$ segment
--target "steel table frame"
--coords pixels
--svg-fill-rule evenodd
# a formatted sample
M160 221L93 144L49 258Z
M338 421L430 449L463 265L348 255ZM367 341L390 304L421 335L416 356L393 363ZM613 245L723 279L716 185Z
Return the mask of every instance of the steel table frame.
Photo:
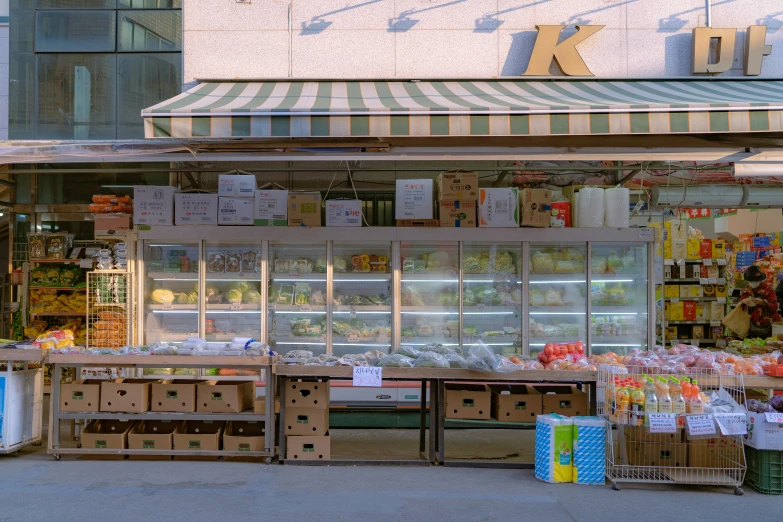
M63 455L134 455L213 456L265 458L267 463L271 463L274 453L275 416L274 407L275 381L272 370L274 358L266 357L216 356L103 356L54 354L49 357L49 363L54 365L53 376L60 376L61 368L90 366L105 367L157 368L164 367L189 368L255 368L264 372L266 414L256 414L251 411L239 413L180 413L158 412L133 413L85 412L65 413L60 411L61 378L52 378L48 453L53 455L56 461ZM228 421L232 420L261 421L265 423L265 450L249 452L198 450L152 450L65 448L60 447L59 426L61 420L78 420L82 419L151 420L205 420ZM251 375L247 380L254 380Z
M23 363L24 367L22 371L30 371L29 362L36 362L42 363L42 350L38 349L0 349L0 361L6 362L6 371L0 374L6 376L6 386L10 385L12 375L17 372L13 368L14 362ZM43 405L42 400L38 407L38 433L30 433L30 437L18 443L8 446L0 447L0 455L14 453L25 447L32 445L40 445L42 441L42 425ZM7 413L9 410L9 402L11 399L7 392L2 394L4 403L2 411ZM41 381L41 388L43 388L43 365L41 364L37 371L40 375ZM35 414L35 405L33 405L33 414ZM41 399L43 396L43 389L41 389ZM2 430L2 423L0 423L0 430ZM2 440L2 433L0 433L0 440Z

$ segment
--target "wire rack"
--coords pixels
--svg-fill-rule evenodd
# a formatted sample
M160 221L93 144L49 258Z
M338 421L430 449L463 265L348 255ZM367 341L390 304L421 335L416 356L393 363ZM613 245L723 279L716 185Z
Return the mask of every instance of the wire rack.
M685 375L664 374L668 376L687 377L698 382L702 396L709 399L705 404L705 415L701 416L700 430L696 425L696 413L675 414L673 418L674 428L667 433L651 431L649 412L645 412L643 404L618 401L617 383L623 381L644 382L646 376L654 379L663 374L660 368L628 368L612 365L600 365L598 375L598 414L617 427L614 431L608 429L607 444L607 477L612 483L614 489L619 490L622 482L733 486L736 494L741 495L746 466L742 435L723 435L712 413L713 407L744 404L745 393L742 375L724 375L712 370L703 370ZM710 422L714 431L710 432Z
M132 274L125 271L113 270L89 272L87 278L87 347L117 349L130 344L130 325L132 325L132 301L131 297L132 285Z

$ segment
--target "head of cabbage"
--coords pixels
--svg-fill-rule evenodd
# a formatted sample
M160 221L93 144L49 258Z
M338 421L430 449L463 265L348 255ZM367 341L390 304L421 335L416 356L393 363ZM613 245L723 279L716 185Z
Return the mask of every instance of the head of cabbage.
M241 303L243 295L242 292L235 288L229 290L226 294L226 299L231 303Z
M237 281L232 284L232 288L237 290L244 294L250 290L250 285L248 282L244 281Z
M175 299L174 293L170 290L166 289L157 289L152 292L151 297L152 301L158 304L169 303L173 303Z
M245 303L258 303L261 301L261 297L260 293L254 290L250 290L242 294L243 299Z

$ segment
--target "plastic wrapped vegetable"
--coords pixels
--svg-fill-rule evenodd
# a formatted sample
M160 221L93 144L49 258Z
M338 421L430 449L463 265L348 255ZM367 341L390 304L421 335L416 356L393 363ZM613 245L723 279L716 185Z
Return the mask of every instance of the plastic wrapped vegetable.
M231 287L238 290L243 294L249 291L250 289L250 285L248 282L244 281L239 281L232 283Z
M770 405L755 399L749 399L745 401L745 406L749 412L758 413L772 412L775 411Z
M469 368L477 371L490 372L494 371L500 362L500 357L495 354L491 348L481 341L478 341L469 348L467 360Z
M284 358L291 359L303 359L307 360L313 357L313 353L311 351L303 350L294 350L287 352L284 356Z
M314 272L321 273L325 273L327 269L327 263L326 258L317 258L316 263L314 267Z
M243 302L253 304L261 302L261 297L260 293L254 290L250 290L242 294L243 298Z
M477 259L473 256L465 256L463 263L463 272L467 274L475 274L479 273L479 264Z
M174 303L175 297L172 291L167 289L157 289L152 292L151 297L153 303L161 304L168 303Z
M347 263L345 259L339 257L335 257L334 260L334 271L342 273L347 271Z
M409 286L406 286L402 291L402 304L405 306L423 306L424 302L420 294L416 289Z
M398 353L394 353L384 357L378 361L377 366L382 367L412 367L414 359Z
M370 350L364 354L366 359L369 366L377 366L377 364L382 358L387 355L377 350Z
M545 306L563 306L563 301L562 296L558 290L551 288L545 293Z
M311 288L309 284L297 284L295 287L295 303L293 304L300 305L309 304L310 302Z
M242 302L242 298L243 296L242 292L235 288L229 290L226 294L226 298L228 302L238 304Z
M544 306L546 302L545 295L540 291L535 288L531 288L529 295L530 306Z
M475 305L475 296L474 292L468 289L465 289L463 293L463 305L467 306L471 306Z
M444 356L434 352L425 352L412 362L413 367L434 368L449 368L450 366L449 361Z
M468 369L469 367L467 360L461 355L456 353L451 353L444 356L449 363L449 367L452 368L464 369Z
M625 291L621 285L617 284L608 288L606 291L607 304L612 305L624 305L628 304L628 300Z
M609 256L607 260L607 264L612 267L612 270L616 273L622 272L623 266L622 260L618 256L616 252L612 251Z
M633 271L636 267L636 258L631 254L625 256L621 259L623 268L626 272Z
M532 272L538 274L550 274L554 272L554 262L551 255L538 251L532 255Z
M779 395L773 395L770 399L768 405L778 412L783 412L783 396Z
M602 274L607 272L607 265L608 267L607 259L602 257L593 257L591 260L591 272L594 274Z
M407 345L401 345L392 353L402 355L414 359L418 357L421 353L421 351L411 346Z
M574 273L578 271L578 265L573 261L564 260L558 261L555 265L554 272L557 274L569 274Z
M256 268L257 252L255 251L247 251L242 253L241 258L241 262L242 272L255 272Z

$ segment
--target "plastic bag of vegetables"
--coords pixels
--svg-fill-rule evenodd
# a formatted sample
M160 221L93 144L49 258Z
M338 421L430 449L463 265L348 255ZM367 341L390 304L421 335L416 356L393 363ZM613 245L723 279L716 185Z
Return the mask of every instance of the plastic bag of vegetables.
M549 274L553 273L554 269L554 262L551 255L538 251L533 254L532 259L532 265L533 273L540 274Z
M421 353L421 351L411 346L407 345L400 345L392 354L397 354L405 356L413 359L417 358Z
M455 353L451 353L444 356L449 363L449 368L468 369L469 367L468 362L462 355Z
M380 367L412 367L414 359L398 353L394 353L384 357L378 361L377 366Z
M495 354L494 351L483 342L480 340L469 348L467 360L469 369L487 373L491 373L498 366L500 357Z
M436 368L450 368L450 363L444 356L434 352L424 352L412 362L413 367Z

